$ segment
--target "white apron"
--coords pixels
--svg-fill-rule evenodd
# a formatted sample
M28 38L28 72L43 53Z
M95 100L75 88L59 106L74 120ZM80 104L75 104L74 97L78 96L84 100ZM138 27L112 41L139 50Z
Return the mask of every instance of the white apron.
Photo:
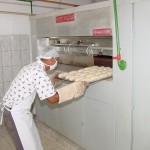
M21 141L23 146L24 150L43 150L43 149L39 135L37 129L33 120L33 116L30 111L32 103L33 103L35 96L36 92L33 92L33 93L20 103L16 106L12 106L14 107L10 110L11 113L15 124Z

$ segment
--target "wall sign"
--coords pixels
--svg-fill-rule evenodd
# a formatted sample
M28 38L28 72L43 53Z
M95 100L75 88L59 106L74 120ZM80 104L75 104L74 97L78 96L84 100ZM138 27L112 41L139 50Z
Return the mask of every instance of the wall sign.
M56 23L70 22L75 20L75 18L74 14L65 14L67 15L56 16Z
M92 35L95 36L112 36L112 29L110 28L96 28L92 30Z

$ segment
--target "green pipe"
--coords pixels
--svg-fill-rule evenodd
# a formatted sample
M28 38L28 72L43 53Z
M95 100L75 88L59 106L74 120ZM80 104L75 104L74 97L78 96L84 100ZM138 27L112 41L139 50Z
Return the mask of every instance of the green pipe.
M120 49L121 51L120 44L119 30L118 21L118 17L117 8L117 4L116 0L113 0L114 10L115 24L116 38L117 52L117 57L116 57L118 65L120 69L121 70L125 70L126 68L126 61L122 60L121 61Z
M116 0L113 0L114 6L114 11L115 19L115 23L116 37L117 50L117 54L120 55L120 49L121 51L120 44L120 40L119 33L118 20L117 6Z

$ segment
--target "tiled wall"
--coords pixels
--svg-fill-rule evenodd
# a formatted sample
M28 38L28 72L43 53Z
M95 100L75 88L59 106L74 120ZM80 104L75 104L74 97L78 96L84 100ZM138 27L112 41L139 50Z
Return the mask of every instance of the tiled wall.
M30 50L29 35L0 35L0 103L5 93L8 89L10 85L10 84L21 68L26 65L30 63Z

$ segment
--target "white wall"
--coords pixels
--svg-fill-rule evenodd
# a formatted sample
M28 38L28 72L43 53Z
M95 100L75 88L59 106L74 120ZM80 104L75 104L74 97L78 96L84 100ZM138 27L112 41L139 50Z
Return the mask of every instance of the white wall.
M9 87L11 82L16 75L23 66L28 64L30 61L31 48L30 47L30 35L31 35L30 31L30 27L29 16L24 15L10 14L4 12L4 11L15 12L27 13L31 10L29 6L25 6L19 5L21 6L10 4L6 4L7 0L3 4L1 0L0 3L0 12L1 10L0 17L1 22L0 25L0 75L0 102Z
M30 32L30 28L29 17L27 16L18 15L6 14L0 14L0 21L1 19L0 27L1 31L0 29L0 35L10 35L14 34L12 35L19 34L28 34L29 36Z
M0 80L0 101L1 101L11 82L20 69L25 65L31 61L30 56L31 58L31 44L30 40L31 36L30 25L29 17L31 12L31 7L29 2L25 2L14 0L0 0L0 21L1 19L0 28ZM68 8L68 6L64 6L56 4L47 3L41 2L33 2L33 13L37 14L42 13L58 10L64 8ZM62 0L62 2L64 2L81 5L87 4L91 3L91 0L82 1L80 0ZM9 58L8 60L6 59Z

